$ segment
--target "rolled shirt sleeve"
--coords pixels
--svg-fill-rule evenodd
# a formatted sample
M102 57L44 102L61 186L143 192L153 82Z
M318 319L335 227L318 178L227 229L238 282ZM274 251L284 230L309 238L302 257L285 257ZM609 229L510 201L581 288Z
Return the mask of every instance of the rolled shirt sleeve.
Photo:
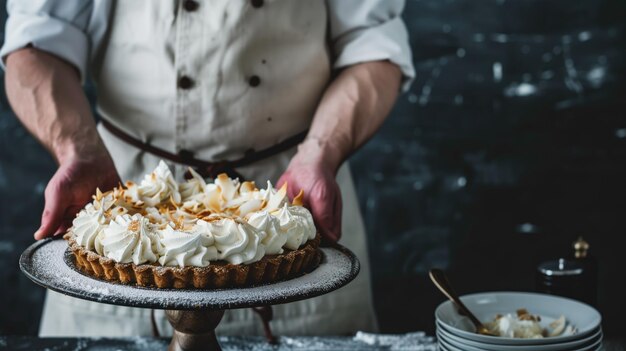
M90 53L90 40L87 30L92 14L93 6L92 1L42 0L9 0L7 4L7 11L9 15L6 23L4 44L0 50L1 63L3 68L6 55L14 51L30 45L36 48L62 58L77 68L83 81L86 77Z
M333 68L341 68L355 64L369 61L388 60L398 66L403 74L402 90L406 92L415 76L407 30L401 16L404 5L404 0L327 0L329 12L331 48L334 55Z

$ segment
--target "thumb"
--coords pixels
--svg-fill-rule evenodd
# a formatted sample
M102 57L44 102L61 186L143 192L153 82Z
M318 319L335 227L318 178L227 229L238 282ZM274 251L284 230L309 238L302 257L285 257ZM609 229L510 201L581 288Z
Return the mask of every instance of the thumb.
M49 183L48 185L48 189L46 189L44 210L42 216L40 228L35 232L34 237L37 240L45 238L54 234L59 227L63 222L65 209L65 201L63 201L63 192L59 187Z

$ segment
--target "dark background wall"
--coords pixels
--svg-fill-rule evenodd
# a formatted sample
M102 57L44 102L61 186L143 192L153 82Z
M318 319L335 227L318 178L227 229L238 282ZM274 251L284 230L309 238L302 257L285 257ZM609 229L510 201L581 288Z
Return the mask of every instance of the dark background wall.
M443 300L426 278L429 267L445 267L461 293L491 290L534 290L534 269L540 261L570 254L571 241L584 234L600 264L599 303L607 335L622 335L626 290L624 255L626 227L626 41L626 3L621 0L408 0L405 13L418 76L410 92L401 97L391 116L377 136L351 159L368 232L377 309L383 332L433 331L433 308ZM31 243L43 205L43 191L55 168L54 162L18 123L2 93L0 105L0 334L36 334L44 291L29 281L17 268L18 254Z

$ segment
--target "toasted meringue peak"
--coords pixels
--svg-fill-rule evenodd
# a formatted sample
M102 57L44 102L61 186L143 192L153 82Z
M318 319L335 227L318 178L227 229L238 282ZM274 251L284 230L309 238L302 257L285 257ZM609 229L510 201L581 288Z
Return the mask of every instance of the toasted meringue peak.
M209 230L213 235L219 258L233 264L246 264L255 262L261 259L265 254L265 248L261 242L264 237L264 233L259 231L248 223L238 219L223 219L209 222Z
M162 160L155 169L138 183L128 181L107 192L96 189L92 200L77 216L70 231L78 244L121 263L154 264L169 266L207 266L211 261L223 260L233 264L247 264L258 261L266 254L281 254L285 249L294 250L315 237L316 231L311 214L303 205L304 193L302 189L290 204L287 194L287 182L276 190L268 180L266 189L258 189L254 182L230 178L225 174L219 175L210 183L190 167L191 178L181 183L175 181L172 172Z
M174 179L170 170L164 162L160 161L158 165L153 172L145 176L139 185L132 182L126 182L127 189L124 193L125 200L132 203L137 207L150 206L155 206L166 200L170 200L176 203L181 203L181 196L179 192L179 185Z
M218 253L215 247L213 237L210 232L205 230L206 225L200 224L191 230L182 230L168 225L164 229L159 231L159 235L162 243L160 254L159 263L164 266L177 266L181 267L190 266L205 267L209 265L211 260L218 260Z
M103 235L101 241L103 255L121 263L131 263L139 264L156 262L158 258L157 254L159 250L160 242L148 220L137 213L132 216L126 215L117 216L109 225L103 229Z

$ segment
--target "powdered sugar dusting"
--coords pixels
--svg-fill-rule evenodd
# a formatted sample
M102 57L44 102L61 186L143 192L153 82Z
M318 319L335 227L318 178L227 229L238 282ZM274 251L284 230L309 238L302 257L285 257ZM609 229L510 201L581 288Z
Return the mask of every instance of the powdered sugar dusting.
M387 335L358 333L356 337L279 337L279 345L269 345L264 337L252 336L230 336L218 337L223 351L286 351L290 350L313 351L334 351L338 350L347 351L390 350L417 351L432 351L437 350L435 340L431 337L425 336L423 332L400 335ZM40 338L17 336L0 337L0 345L9 350L43 350L104 351L142 351L165 350L170 341L162 338L141 337L121 338Z
M68 244L63 240L52 240L48 239L34 244L25 251L20 259L20 267L31 279L43 286L68 295L88 300L118 305L163 309L226 309L285 303L321 295L337 289L353 280L359 272L359 262L350 251L343 248L321 248L324 257L318 268L308 274L289 280L268 285L246 288L215 290L152 289L106 282L83 275L66 264L64 258Z
M393 350L432 351L437 350L436 342L433 337L426 336L424 332L418 332L403 334L377 334L361 332L357 332L353 340L371 346L376 349Z

